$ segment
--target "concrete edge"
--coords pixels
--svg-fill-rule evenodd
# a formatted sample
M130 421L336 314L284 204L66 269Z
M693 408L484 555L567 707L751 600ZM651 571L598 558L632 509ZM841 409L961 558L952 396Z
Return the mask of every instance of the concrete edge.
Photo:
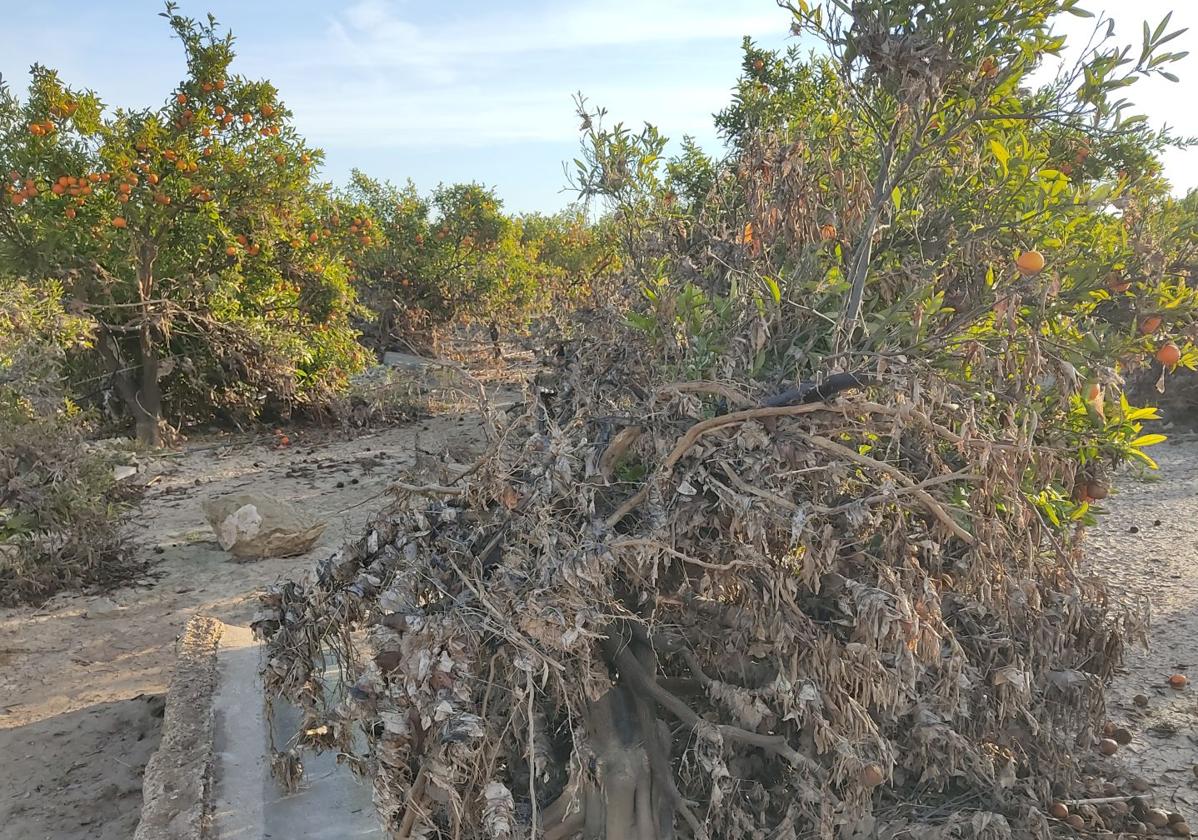
M218 620L196 615L189 620L177 643L177 661L166 698L160 745L147 764L143 780L143 803L140 821L132 840L206 840L210 833L214 756L214 703L217 684L217 650L226 625Z

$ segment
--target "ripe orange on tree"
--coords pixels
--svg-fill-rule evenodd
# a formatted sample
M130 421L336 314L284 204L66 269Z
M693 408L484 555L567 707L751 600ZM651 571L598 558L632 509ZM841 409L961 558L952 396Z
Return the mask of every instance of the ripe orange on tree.
M1161 326L1163 322L1162 316L1156 314L1152 314L1143 318L1139 324L1139 331L1141 335L1149 335L1156 332Z
M1167 366L1175 366L1180 360L1181 356L1181 352L1177 345L1172 342L1168 342L1159 348L1155 355L1156 360Z
M1036 250L1030 250L1020 254L1016 261L1017 269L1026 276L1036 274L1043 270L1046 265L1046 260L1042 253Z

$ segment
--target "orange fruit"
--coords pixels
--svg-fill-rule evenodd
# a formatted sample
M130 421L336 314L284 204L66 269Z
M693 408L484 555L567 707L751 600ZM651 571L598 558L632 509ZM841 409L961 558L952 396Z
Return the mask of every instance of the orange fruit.
M274 155L275 162L280 166L284 165L286 161L285 156L281 154Z
M1177 345L1170 341L1159 348L1155 355L1156 360L1167 366L1175 366L1180 360L1181 356L1181 352Z
M251 114L247 112L247 113L242 114L241 119L243 124L249 125L253 118Z
M171 201L170 197L162 193L158 193L154 195L154 200L158 203L164 205L169 205Z
M110 181L111 177L111 173L105 172L100 174L100 180L106 183Z
M176 102L181 105L186 103L189 99L185 93L179 93L176 97Z
M1139 331L1141 335L1149 335L1156 332L1160 327L1163 321L1162 316L1155 314L1144 317L1139 324Z
M111 221L112 226L119 229L123 229L127 227L127 222L124 217L116 216Z
M20 206L24 204L26 197L23 193L16 193L11 196L11 203L16 206Z
M1046 261L1042 253L1035 250L1022 252L1016 260L1016 265L1021 274L1028 275L1033 275L1038 273L1044 269Z
M96 183L100 181L100 175L97 173L89 173L87 176L87 180L91 183Z
M257 255L260 250L260 246L255 243L248 248L248 253L251 255Z
M248 241L247 237L244 235L237 235L235 238L238 243L243 246L247 245Z
M1188 677L1179 673L1175 673L1169 677L1168 682L1171 687L1175 689L1180 689L1188 685Z
M263 116L268 118L272 116L274 112L274 108L270 104L266 104L261 107L261 112Z
M216 90L224 90L226 82L222 79L218 79L215 83Z
M226 249L226 254L231 257L236 255L237 251L236 247L232 246L228 246Z
M319 238L317 233L313 233L308 237L309 243L316 243Z
M71 207L66 207L65 214L68 219L73 219L77 216L75 208Z
M201 135L206 138L211 136L211 128L206 126L201 129Z
M155 173L147 173L147 181L151 184L157 184L159 181L159 176Z
M127 203L129 200L129 196L125 194L118 194L117 197L118 202L123 203Z
M837 235L837 228L831 224L826 224L821 226L820 231L820 238L825 241L829 241L835 239Z
M131 191L131 186L127 183L123 183L119 185L118 190L121 194L128 195Z
M213 84L209 82L204 82L201 86L202 91L208 93L206 92L211 92L214 88Z
M217 105L214 109L214 114L217 116L222 116L225 114L225 110L223 106Z

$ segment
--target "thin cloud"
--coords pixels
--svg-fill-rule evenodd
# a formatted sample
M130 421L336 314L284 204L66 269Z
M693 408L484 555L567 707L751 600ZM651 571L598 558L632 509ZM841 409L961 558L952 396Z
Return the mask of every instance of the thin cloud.
M785 32L785 14L760 0L735 2L684 2L664 0L644 4L625 0L530 6L514 12L495 7L482 15L442 14L431 20L418 20L404 4L388 0L360 0L330 22L331 49L325 52L325 60L352 66L421 68L428 77L452 79L458 66L489 62L500 56L569 53L581 50L656 44L679 44Z

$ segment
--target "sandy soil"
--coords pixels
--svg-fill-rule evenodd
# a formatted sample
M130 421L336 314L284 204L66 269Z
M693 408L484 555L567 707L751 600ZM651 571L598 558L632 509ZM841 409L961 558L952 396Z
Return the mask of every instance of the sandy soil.
M253 593L268 582L301 573L360 528L384 502L384 488L422 453L449 453L453 460L467 463L481 448L480 424L472 414L450 414L346 441L293 435L293 445L281 450L261 441L231 437L196 442L151 469L159 474L131 525L140 553L159 562L143 584L101 596L61 596L40 609L0 610L0 839L11 840L118 840L131 836L139 813L141 772L157 741L163 693L170 675L176 637L189 617L200 612L233 623L247 623L253 614ZM1111 514L1092 536L1095 570L1112 578L1116 588L1151 600L1154 615L1150 652L1134 651L1111 692L1110 717L1133 731L1134 739L1117 757L1130 763L1124 782L1140 775L1154 788L1158 799L1187 814L1198 812L1198 697L1192 687L1178 692L1166 687L1167 676L1180 671L1198 679L1198 439L1157 447L1162 473L1147 480L1128 476L1108 506ZM330 523L317 548L301 558L234 563L215 543L199 507L204 498L236 491L261 491L284 497L321 513ZM1149 698L1146 708L1132 702L1139 693Z
M484 449L477 414L452 413L348 440L291 432L292 445L278 449L269 438L225 437L194 441L181 451L148 465L147 476L156 476L129 525L140 556L156 561L148 577L137 585L101 595L61 595L39 609L0 609L0 839L11 840L121 840L131 837L140 811L142 771L158 740L164 691L171 675L176 637L192 614L206 614L234 624L247 624L254 612L254 592L275 580L300 574L353 535L386 503L385 489L418 459L469 463ZM236 563L217 544L200 508L204 499L232 492L258 492L288 499L323 516L329 525L315 548L303 557ZM510 391L495 398L501 404L514 398Z
M1128 766L1125 783L1138 776L1151 787L1157 803L1186 816L1192 826L1198 819L1198 686L1193 684L1180 691L1167 686L1168 677L1179 672L1198 684L1198 438L1177 438L1150 450L1161 470L1138 479L1129 475L1119 483L1119 492L1108 501L1109 516L1091 534L1090 557L1096 571L1108 577L1113 591L1148 600L1152 611L1149 649L1133 649L1107 696L1109 718L1132 731L1133 741L1115 756ZM1132 792L1131 784L1120 784L1121 792Z

